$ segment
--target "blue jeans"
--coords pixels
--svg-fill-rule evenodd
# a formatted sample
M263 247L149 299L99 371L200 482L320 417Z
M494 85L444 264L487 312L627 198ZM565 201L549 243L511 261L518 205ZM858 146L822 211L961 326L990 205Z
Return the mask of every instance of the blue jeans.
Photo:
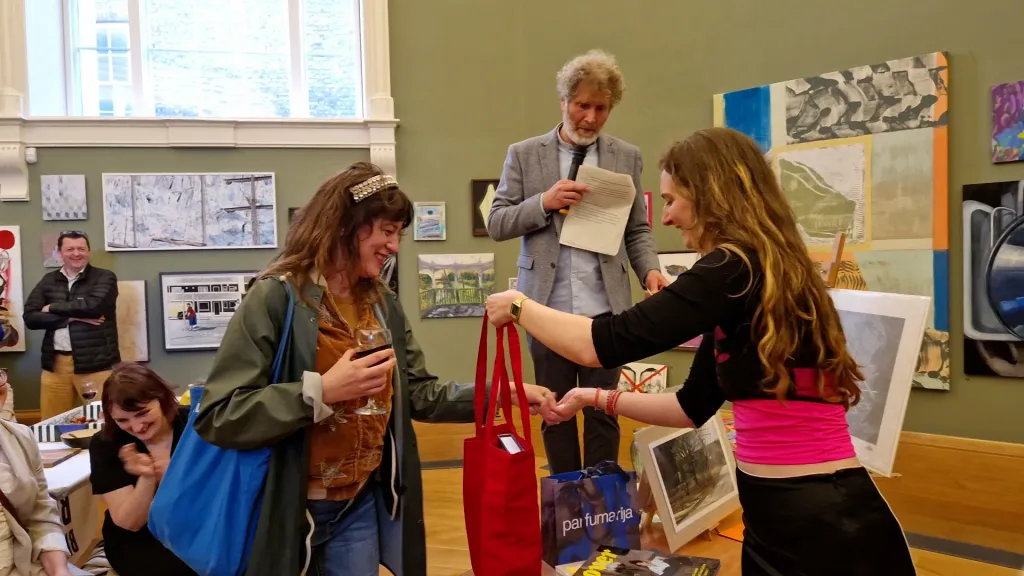
M354 499L345 501L313 500L308 501L308 508L315 526L311 542L313 559L309 573L324 576L378 576L380 558L378 536L378 528L374 488L364 488Z

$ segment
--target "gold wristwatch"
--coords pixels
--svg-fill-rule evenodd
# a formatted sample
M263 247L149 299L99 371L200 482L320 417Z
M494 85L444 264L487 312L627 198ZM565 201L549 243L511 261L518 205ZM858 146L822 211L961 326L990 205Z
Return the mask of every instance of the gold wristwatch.
M522 304L529 298L525 295L521 295L512 302L510 311L513 318L516 323L518 323L522 309Z

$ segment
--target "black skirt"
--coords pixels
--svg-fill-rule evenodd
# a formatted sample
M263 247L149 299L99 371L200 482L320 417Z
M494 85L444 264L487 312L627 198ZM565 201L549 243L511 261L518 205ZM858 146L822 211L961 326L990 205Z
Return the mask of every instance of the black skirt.
M911 576L916 574L906 537L896 518L866 470L860 466L827 474L819 474L790 478L767 478L751 476L737 469L737 479L745 529L742 556L742 575L750 576Z

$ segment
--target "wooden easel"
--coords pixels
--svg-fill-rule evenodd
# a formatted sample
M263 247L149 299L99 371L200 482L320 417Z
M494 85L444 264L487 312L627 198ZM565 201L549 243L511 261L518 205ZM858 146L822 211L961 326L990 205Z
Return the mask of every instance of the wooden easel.
M846 234L843 232L836 232L832 246L832 252L829 260L822 268L822 273L826 286L831 289L835 287L835 283L839 272L842 254L845 244Z

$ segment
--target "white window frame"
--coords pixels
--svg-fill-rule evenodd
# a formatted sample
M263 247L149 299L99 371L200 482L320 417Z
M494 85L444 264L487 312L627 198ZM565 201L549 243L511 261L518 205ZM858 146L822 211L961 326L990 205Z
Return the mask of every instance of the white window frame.
M391 94L388 13L388 0L359 0L363 93L361 119L303 119L297 118L265 119L33 116L29 111L25 13L24 4L34 0L3 0L9 8L0 12L0 63L12 62L11 70L0 67L0 201L28 201L28 159L34 162L35 148L60 147L273 148L333 148L370 149L370 160L397 178L395 158L395 130L399 122L394 116L394 102ZM71 95L70 66L65 66L65 90ZM132 37L132 46L138 46L138 39ZM132 74L140 72L133 64Z

